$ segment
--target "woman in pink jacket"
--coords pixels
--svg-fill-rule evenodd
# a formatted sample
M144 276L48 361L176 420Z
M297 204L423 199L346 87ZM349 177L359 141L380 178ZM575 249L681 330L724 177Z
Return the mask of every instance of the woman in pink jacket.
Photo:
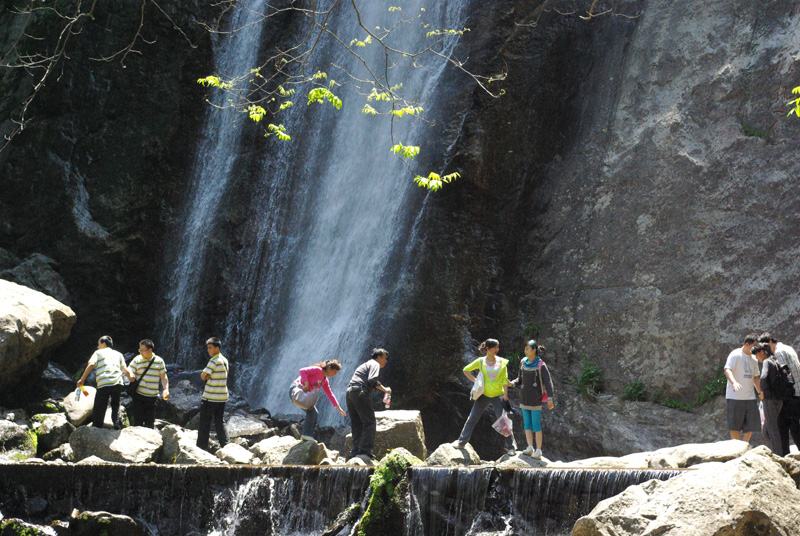
M321 392L324 392L331 403L341 416L346 416L346 412L341 407L330 387L328 379L334 377L341 369L341 364L335 359L324 361L312 366L300 369L299 376L292 384L290 390L290 397L293 404L306 412L301 438L305 440L312 440L318 416L316 405Z

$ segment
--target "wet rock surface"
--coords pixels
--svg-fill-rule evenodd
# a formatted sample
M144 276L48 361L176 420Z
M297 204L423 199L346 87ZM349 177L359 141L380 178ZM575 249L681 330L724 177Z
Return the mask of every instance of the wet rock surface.
M83 426L76 429L69 438L69 443L76 459L81 460L90 456L96 456L106 461L121 463L142 463L157 461L163 445L162 435L157 431L149 428L139 427L130 427L118 430L88 426Z

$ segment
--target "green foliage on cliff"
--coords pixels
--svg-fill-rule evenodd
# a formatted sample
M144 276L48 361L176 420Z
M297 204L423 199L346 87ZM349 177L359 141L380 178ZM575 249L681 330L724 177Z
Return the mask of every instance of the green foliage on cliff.
M44 536L46 533L33 527L27 526L21 521L17 519L6 519L0 521L0 536Z
M624 389L622 398L625 400L634 401L643 401L647 399L645 383L637 380L626 385Z
M394 533L392 529L401 526L404 514L402 501L404 496L403 488L408 486L407 469L413 465L422 464L420 460L403 448L393 450L385 456L375 468L370 480L370 496L365 511L358 523L356 536L376 536Z
M720 371L716 376L702 386L700 391L695 401L695 406L701 406L710 401L724 394L727 382L727 378L725 377L724 372Z
M580 394L588 398L593 398L602 390L604 381L602 369L594 362L585 357L581 363L581 368L578 374L574 379L573 382Z
M787 116L795 115L796 117L800 117L800 86L797 86L792 89L792 94L798 96L788 102L790 108Z

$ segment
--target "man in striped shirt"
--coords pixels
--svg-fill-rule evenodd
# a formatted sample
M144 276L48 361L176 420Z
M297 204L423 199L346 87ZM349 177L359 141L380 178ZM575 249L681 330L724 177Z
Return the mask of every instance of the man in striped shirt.
M227 437L223 421L225 403L228 399L228 391L227 384L229 365L227 358L221 352L221 340L216 337L211 337L206 341L207 349L210 358L205 368L201 373L201 379L206 383L202 397L198 430L197 446L205 450L209 449L209 436L212 417L215 427L218 441L221 447L227 443Z
M132 413L133 422L134 426L154 427L155 413L155 402L159 395L159 380L163 387L163 400L169 400L169 386L164 359L154 353L154 342L148 338L139 342L139 353L129 364L130 371L134 381L138 382L133 396Z
M109 401L111 402L112 421L114 429L121 429L119 417L120 398L124 374L130 378L129 372L126 367L123 355L117 351L113 350L113 339L106 334L98 340L97 349L91 357L83 374L77 383L78 388L82 390L85 381L93 369L95 374L97 389L95 396L92 414L92 423L94 427L102 428Z

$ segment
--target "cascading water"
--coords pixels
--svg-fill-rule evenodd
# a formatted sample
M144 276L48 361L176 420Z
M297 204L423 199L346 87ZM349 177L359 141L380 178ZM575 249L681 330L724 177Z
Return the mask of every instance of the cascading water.
M248 192L239 211L248 216L237 229L241 247L234 263L225 266L230 307L224 318L227 350L240 364L237 381L252 403L262 405L274 412L293 411L286 392L299 367L333 355L342 360L346 371L332 382L339 391L372 345L381 344L381 334L371 333L381 298L394 290L395 281L388 275L395 252L403 251L411 234L411 225L422 196L409 180L415 171L388 151L395 142L426 146L426 124L415 118L396 119L391 127L388 120L359 113L372 86L352 82L348 74L369 78L358 59L328 36L323 34L310 63L328 69L330 77L347 83L335 89L345 104L341 111L318 105L287 117L285 123L294 140L290 143L268 146L270 154L249 165ZM172 275L172 297L166 337L180 348L198 343L190 322L198 310L198 283L204 269L203 229L211 226L215 215L210 209L236 181L229 180L241 130L225 124L229 117L212 109L205 136L211 138L199 148L198 158L208 163L198 166L194 191L187 206L181 250ZM423 15L429 27L411 23L388 37L390 46L410 51L425 47L427 29L460 27L469 0L413 0L403 3L403 16ZM440 58L426 61L398 58L386 71L390 85L403 83L403 95L428 107L435 105L446 62ZM234 38L221 52L222 61L245 71L254 64L252 58L259 45L259 32L253 27ZM338 2L327 24L346 40L365 37L350 2ZM385 3L361 1L358 6L367 27L383 26L393 16ZM374 44L358 50L369 63L382 65L385 50ZM321 11L335 4L331 2L319 2ZM259 138L248 143L266 143Z
M198 340L193 340L200 298L197 293L206 263L205 254L208 248L208 230L213 224L218 206L232 177L237 151L242 136L244 116L233 108L224 106L224 94L213 95L211 101L215 106L207 109L203 133L198 146L192 170L192 179L177 241L177 250L172 257L174 265L169 275L166 295L168 306L161 339L179 360L185 349L198 346ZM225 81L247 72L256 62L263 25L257 22L266 0L239 0L234 5L230 23L230 33L217 34L215 42L215 72Z
M405 529L405 536L492 535L566 536L577 519L586 514L600 501L620 493L629 486L653 479L665 480L679 474L675 471L647 470L557 469L531 469L504 471L488 468L412 468L410 506Z

